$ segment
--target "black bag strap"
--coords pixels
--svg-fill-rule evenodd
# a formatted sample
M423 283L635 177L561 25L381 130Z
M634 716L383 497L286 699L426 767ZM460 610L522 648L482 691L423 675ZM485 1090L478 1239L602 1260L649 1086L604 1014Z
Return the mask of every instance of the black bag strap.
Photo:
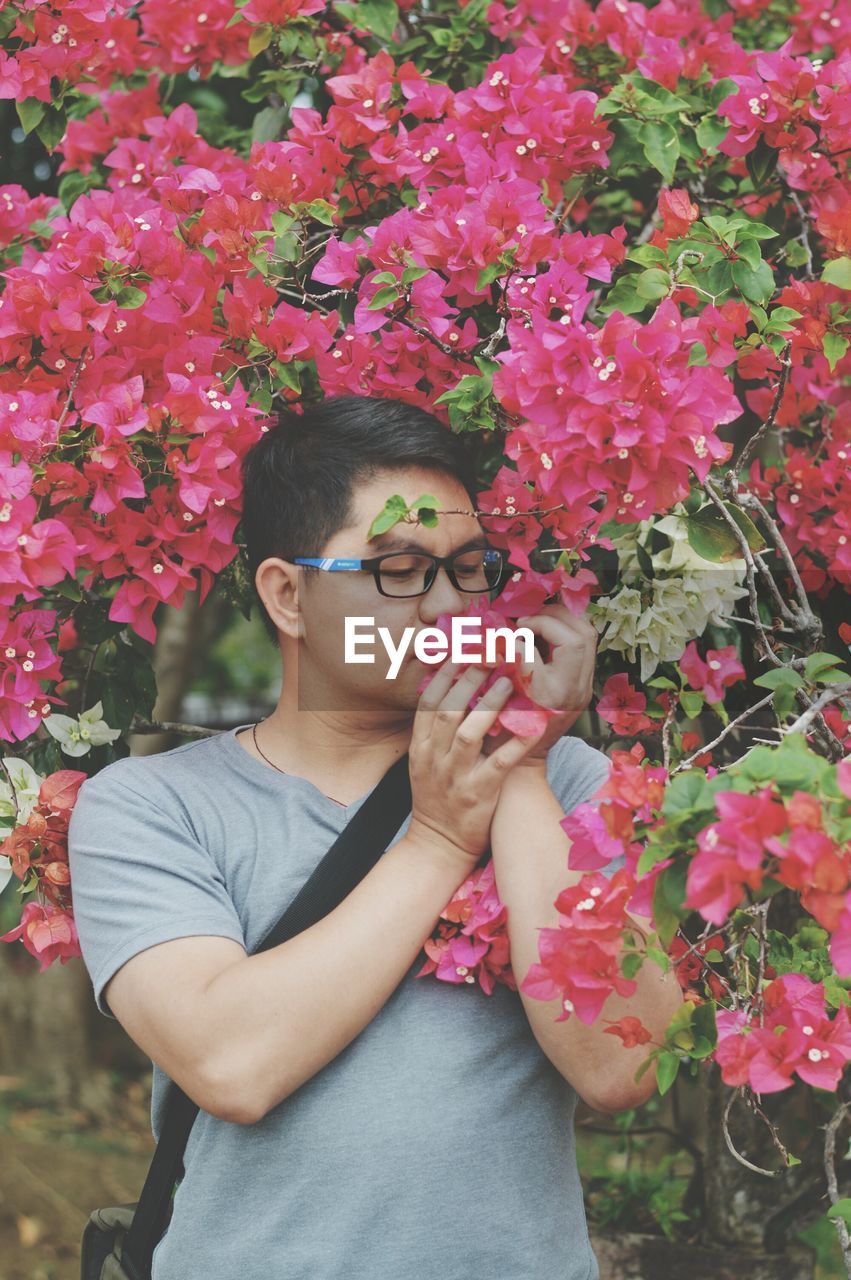
M411 791L407 752L391 766L348 823L280 919L252 954L274 947L317 923L340 903L377 862L411 809ZM174 1188L182 1168L182 1159L192 1126L200 1108L175 1083L171 1082L160 1136L122 1252L122 1262L130 1280L150 1280L153 1251L165 1229Z

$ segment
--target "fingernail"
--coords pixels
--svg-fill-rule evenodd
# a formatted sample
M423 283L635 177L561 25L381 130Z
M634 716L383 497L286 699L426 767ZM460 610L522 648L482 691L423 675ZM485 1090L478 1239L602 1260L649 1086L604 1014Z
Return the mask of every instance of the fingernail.
M512 681L506 677L500 677L495 683L493 687L497 694L501 694L506 693L512 686Z

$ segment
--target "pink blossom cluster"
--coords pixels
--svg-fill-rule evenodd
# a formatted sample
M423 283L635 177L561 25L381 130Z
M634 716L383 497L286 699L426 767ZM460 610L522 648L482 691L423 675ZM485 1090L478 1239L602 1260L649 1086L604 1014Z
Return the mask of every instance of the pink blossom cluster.
M270 23L282 27L294 19L317 14L325 7L322 0L255 0L238 10L233 0L188 0L177 7L165 0L114 0L109 5L100 0L17 0L13 7L19 15L8 36L16 44L13 56L0 51L0 97L21 101L32 99L50 104L52 78L88 94L110 86L118 77L130 77L140 69L172 74L194 68L207 76L218 61L228 67L242 64L252 58L249 45L253 24ZM244 20L234 22L235 14Z
M634 889L634 877L623 867L610 877L599 873L584 874L578 884L562 891L556 901L561 923L555 928L542 928L539 932L540 962L532 965L521 985L522 992L541 1000L559 999L562 1005L557 1021L564 1021L574 1013L584 1023L589 1025L596 1020L607 998L613 991L624 998L633 995L637 985L635 980L622 977L619 961L625 924L624 908Z
M719 1009L716 1014L718 1041L713 1057L720 1064L722 1079L730 1086L749 1084L757 1094L783 1091L793 1084L793 1075L816 1088L835 1091L851 1055L851 1024L847 1006L842 1006L831 1019L826 1011L823 982L812 982L803 974L786 974L772 980L761 993L762 1015L757 1024L747 1010Z
M736 648L733 644L717 649L708 648L705 658L700 657L697 642L691 641L686 647L683 655L678 662L679 667L691 688L703 692L709 703L723 703L725 689L745 678L745 670L737 655Z
M58 958L63 964L81 953L71 905L70 873L68 864L67 835L69 820L79 789L87 775L77 770L59 770L42 780L37 800L25 823L19 824L0 844L0 855L8 857L13 874L24 884L35 877L40 893L39 900L31 899L25 904L19 925L0 937L0 943L20 940L26 949L39 960L40 971L44 971Z
M851 842L839 843L827 832L820 798L800 790L785 802L771 785L754 792L722 791L714 797L719 820L706 826L697 836L697 849L688 866L685 905L698 911L707 920L720 926L744 899L746 887L759 891L767 876L797 893L803 906L831 936L830 956L838 974L851 976ZM837 767L837 779L845 795L851 798L851 757L846 757Z
M634 889L628 906L638 914L653 918L652 903L656 880L672 859L666 858L657 863L645 876L637 877L637 864L644 846L640 836L656 825L663 801L668 775L665 767L648 764L644 745L637 741L628 751L615 749L610 752L611 766L608 778L592 799L577 806L560 823L571 841L568 862L570 870L595 871L622 855L625 860L625 868L634 878Z
M442 912L433 935L423 943L428 959L415 976L419 977L433 975L440 980L456 983L476 984L489 996L500 982L512 990L518 989L510 966L510 946L507 928L507 909L501 901L497 892L492 859L488 859L482 867L476 869L458 888Z
M551 594L555 594L564 605L574 611L578 608L576 600L568 590L562 588L560 574L531 573L508 583L498 597L487 605L476 598L466 611L466 617L480 619L482 641L478 649L469 638L465 646L469 652L478 654L469 661L489 669L490 673L470 701L471 709L501 677L512 680L513 690L487 734L495 736L504 731L521 737L534 738L545 730L550 719L558 711L535 702L530 695L531 670L527 670L521 656L509 655L507 638L497 632L524 626L524 619L542 607ZM432 625L451 640L452 615L441 613ZM486 629L495 632L495 658L489 662L484 639ZM435 670L426 674L418 689L420 693L426 689L442 663L435 664Z

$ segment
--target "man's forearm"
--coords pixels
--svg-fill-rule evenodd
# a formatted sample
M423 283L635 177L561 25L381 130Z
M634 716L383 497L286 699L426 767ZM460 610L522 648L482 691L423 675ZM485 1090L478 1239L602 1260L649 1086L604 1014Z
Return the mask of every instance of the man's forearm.
M259 1119L345 1049L375 1016L405 976L434 927L441 912L467 873L460 862L409 833L388 851L337 908L311 928L277 946L242 959L218 975L206 990L200 1024L208 1044L220 1046L213 1078L221 1082L221 1090L244 1090L243 1115Z
M512 969L519 987L533 963L539 962L539 928L557 926L560 920L554 902L562 890L578 883L583 872L567 870L570 842L560 823L565 814L547 782L545 761L524 764L513 770L503 785L491 830L491 849L498 892L507 909ZM616 1111L645 1102L655 1089L655 1069L650 1067L637 1085L632 1077L652 1046L645 1045L627 1049L618 1037L606 1033L602 1018L617 1020L629 1014L638 1017L658 1042L684 997L673 970L664 975L656 964L646 959L636 977L636 992L627 999L611 993L598 1020L589 1027L574 1014L562 1022L555 1021L562 1011L561 1000L540 1001L519 991L530 1025L543 1051L589 1106L602 1111ZM646 918L627 913L646 934L652 926Z

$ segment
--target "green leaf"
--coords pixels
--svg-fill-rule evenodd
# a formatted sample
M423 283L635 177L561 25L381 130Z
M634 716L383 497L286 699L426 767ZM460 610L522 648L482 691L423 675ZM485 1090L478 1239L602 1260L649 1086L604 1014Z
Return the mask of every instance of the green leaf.
M370 301L367 309L374 310L380 310L398 301L400 296L398 286L395 284L383 287L378 290Z
M510 269L500 262L490 264L479 271L477 279L477 291L482 291Z
M288 112L286 106L267 106L256 114L252 123L251 138L253 142L262 142L279 139L282 133L288 117Z
M663 815L669 819L684 815L715 812L714 797L705 777L698 768L675 774L665 788L662 810Z
M82 591L79 583L74 578L70 578L58 583L50 589L64 598L76 601L82 600Z
M802 314L789 307L780 306L773 309L767 322L761 327L770 332L778 331L785 332L794 327L794 321L801 318Z
M804 265L808 262L809 256L806 247L798 240L792 240L786 246L786 261L789 266L796 267Z
M681 1060L679 1056L673 1053L665 1051L660 1054L657 1063L656 1077L659 1094L664 1095L674 1083L679 1070Z
M633 249L626 255L627 259L643 266L666 266L668 262L668 257L665 251L658 246L647 244L642 244Z
M622 956L620 960L620 966L623 976L631 980L641 968L643 964L644 957L636 951L635 953L627 953Z
M689 352L688 365L689 367L697 365L704 365L708 364L708 354L705 345L701 342L697 341L692 344Z
M633 273L620 276L598 307L602 313L607 314L616 310L628 315L643 311L647 305L647 301L639 296L637 289L638 274Z
M739 257L750 267L752 271L757 271L763 261L760 246L758 241L754 239L746 239L736 244L736 251Z
M391 41L399 21L398 4L393 0L361 0L357 4L337 0L336 10L356 28L369 31L385 41Z
M639 296L648 300L653 301L663 298L668 293L671 283L669 272L654 267L642 272L637 278L636 291Z
M733 280L745 297L757 303L764 304L770 299L775 287L774 275L767 263L760 261L758 267L754 269L745 261L736 261L731 268L731 275Z
M821 274L821 281L832 284L845 289L851 289L851 257L844 256L829 261L825 266Z
M670 184L673 180L676 165L680 152L679 137L671 124L662 120L650 120L644 122L639 131L639 137L648 163L660 172L666 184Z
M731 264L723 258L714 263L712 267L705 273L701 282L703 287L718 299L729 290L732 281L731 270Z
M851 1230L851 1198L845 1197L836 1201L829 1209L824 1216L831 1221L838 1218L842 1219L847 1227Z
M824 333L823 342L823 350L831 371L834 370L839 360L843 358L849 347L849 339L829 330Z
M46 104L34 98L29 98L16 103L17 114L22 128L25 134L31 133L43 119L46 109Z
M687 717L691 719L698 717L704 705L704 695L699 691L694 691L684 690L680 692L679 699L681 705Z
M680 921L689 911L682 906L685 897L687 864L685 859L680 859L661 871L655 883L652 906L652 915L657 927L659 940L664 948L668 948L678 928Z
M382 511L375 517L368 531L368 540L382 533L387 531L400 521L408 512L409 508L403 496L396 494L388 498Z
M119 292L116 297L116 302L117 306L123 309L135 309L143 305L147 300L147 295L144 291L133 286L125 286Z
M305 210L312 218L326 226L332 226L334 223L336 211L334 206L326 200L322 199L315 199L305 205Z
M764 186L776 169L778 151L771 147L760 137L755 148L747 154L745 158L748 171L755 188L759 190Z
M777 689L784 686L791 688L801 688L805 682L801 675L795 669L786 667L778 667L770 670L754 678L753 683L757 686L768 689Z
M794 690L790 685L782 685L775 691L772 702L778 717L782 720L784 720L795 711L797 705Z
M841 657L825 652L820 651L809 655L805 663L804 672L806 679L814 682L818 679L824 679L827 673L845 660Z
M739 540L720 511L711 502L687 518L686 525L688 540L692 548L706 560L718 563L741 557L742 552ZM725 508L741 531L751 552L757 552L766 546L762 536L747 514L731 503L724 503Z
M425 276L429 273L429 268L412 266L405 269L402 274L402 284L406 288Z
M714 152L727 135L729 128L727 123L717 118L711 117L706 117L699 122L695 131L697 141L702 150L710 153Z
M251 56L254 57L267 49L271 43L274 33L274 29L270 24L266 23L254 27L249 37L248 44L248 49Z
M297 364L292 362L274 361L271 367L278 381L282 386L299 394L302 390L300 372Z
M768 225L760 222L752 221L743 214L737 214L730 221L733 226L740 228L745 235L750 238L755 238L759 240L777 237L779 233Z

